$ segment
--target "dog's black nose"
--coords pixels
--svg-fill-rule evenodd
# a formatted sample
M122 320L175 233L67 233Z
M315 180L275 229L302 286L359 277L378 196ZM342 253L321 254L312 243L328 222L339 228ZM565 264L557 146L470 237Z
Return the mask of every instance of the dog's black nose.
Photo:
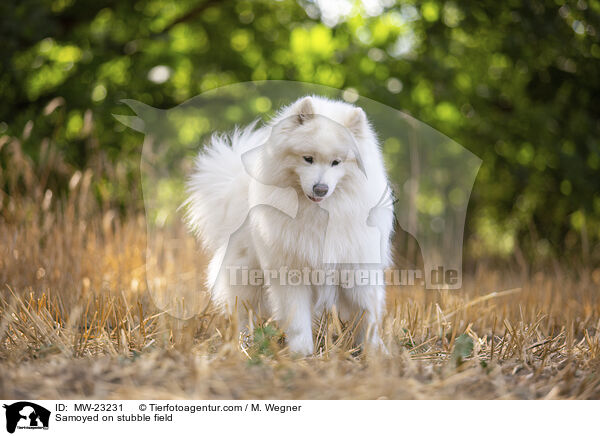
M319 183L313 186L313 190L314 194L318 197L322 197L326 195L328 191L328 185Z

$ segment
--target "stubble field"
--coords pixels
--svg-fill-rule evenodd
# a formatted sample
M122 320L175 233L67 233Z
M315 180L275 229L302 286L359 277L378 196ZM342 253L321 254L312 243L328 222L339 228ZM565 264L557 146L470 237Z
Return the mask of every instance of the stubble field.
M518 288L503 289L507 274L517 274L477 264L469 268L467 284L461 291L426 291L415 288L390 288L382 335L390 354L361 353L351 348L352 332L331 315L316 322L318 353L302 360L289 355L278 327L268 320L256 326L253 343L242 344L231 321L218 314L210 305L190 320L181 321L158 309L146 288L145 266L146 230L143 214L101 211L91 205L91 172L73 175L67 197L52 198L35 173L25 183L34 187L26 195L2 196L0 221L0 397L36 399L82 398L99 399L159 399L182 398L207 399L516 399L600 399L600 270L588 267L566 268L558 261L542 272L520 272Z

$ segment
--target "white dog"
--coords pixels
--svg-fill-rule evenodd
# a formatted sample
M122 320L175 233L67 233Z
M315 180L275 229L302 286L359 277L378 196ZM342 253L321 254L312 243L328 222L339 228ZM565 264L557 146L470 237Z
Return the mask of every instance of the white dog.
M248 322L248 308L263 311L277 320L285 332L290 351L306 355L313 353L312 320L336 305L341 318L359 323L357 340L360 344L382 346L378 328L385 305L385 286L382 282L383 270L390 262L389 241L393 226L393 212L389 198L388 181L377 139L362 109L343 102L313 96L303 98L281 110L268 125L257 128L255 123L230 135L215 135L197 159L194 171L187 184L188 199L186 203L188 224L208 249L214 252L208 271L208 283L214 301L228 314L237 311L242 329ZM347 272L363 270L362 281L342 284L334 272ZM262 283L239 280L238 273L251 277L261 271ZM302 276L293 280L285 275L293 272Z

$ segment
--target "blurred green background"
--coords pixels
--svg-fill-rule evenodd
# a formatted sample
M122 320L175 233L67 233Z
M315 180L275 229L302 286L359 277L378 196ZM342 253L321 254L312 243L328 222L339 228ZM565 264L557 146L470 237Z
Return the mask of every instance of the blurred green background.
M236 82L271 79L304 81L352 91L408 113L447 135L483 159L469 207L468 236L476 241L474 254L519 254L531 259L568 255L571 260L600 259L600 0L504 1L461 2L451 1L403 2L384 0L319 2L286 0L278 1L152 0L148 1L4 0L0 5L0 189L2 212L6 220L8 197L28 192L29 185L43 181L42 200L50 189L55 199L65 198L76 172L91 168L93 192L102 210L139 211L143 206L139 180L139 156L143 136L119 123L111 114L132 114L119 100L128 98L167 110L204 91ZM17 161L37 174L35 182L18 168Z

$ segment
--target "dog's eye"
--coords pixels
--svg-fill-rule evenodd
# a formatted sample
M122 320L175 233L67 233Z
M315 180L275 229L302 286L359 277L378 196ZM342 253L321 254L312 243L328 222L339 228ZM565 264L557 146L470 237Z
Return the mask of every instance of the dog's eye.
M340 164L341 163L340 160L334 160L333 162L332 160L331 166L336 166Z
M303 156L303 158L307 163L312 164L313 162L313 157L311 156Z

